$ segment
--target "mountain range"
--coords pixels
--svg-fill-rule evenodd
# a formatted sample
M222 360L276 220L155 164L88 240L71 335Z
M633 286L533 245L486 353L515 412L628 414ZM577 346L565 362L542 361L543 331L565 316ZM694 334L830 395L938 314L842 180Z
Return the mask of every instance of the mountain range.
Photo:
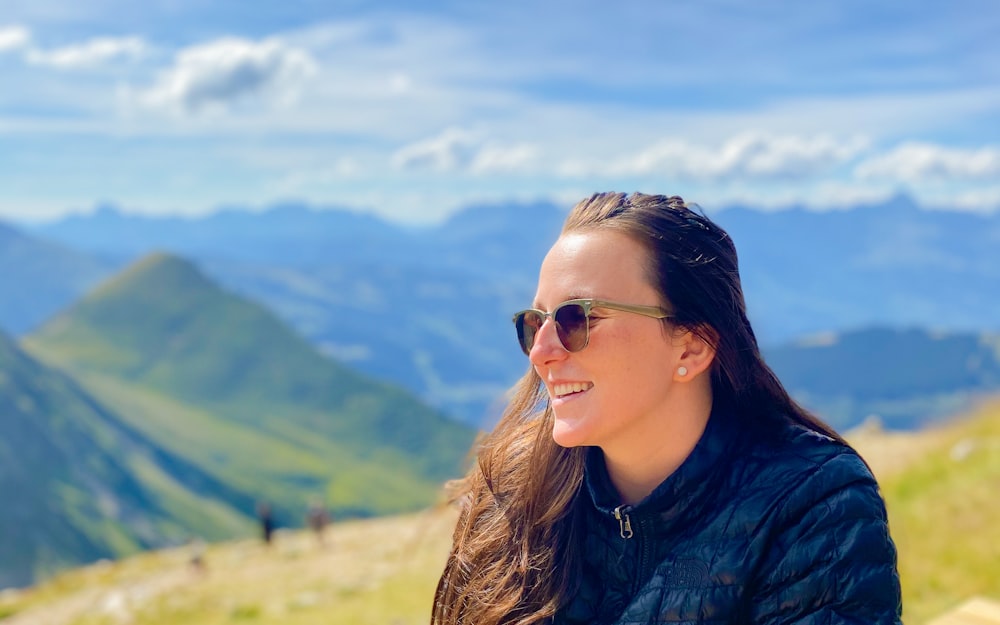
M31 235L17 228L0 222L0 301L4 302L0 310L0 328L10 334L22 334L56 313L102 279L116 271L120 264L106 259L95 253L80 251L54 241Z
M831 333L810 336L785 345L765 350L765 358L794 397L842 432L866 421L874 421L890 429L903 430L918 429L971 409L983 398L1000 392L1000 334L942 333L912 328L872 327L839 334Z
M200 219L131 216L111 207L30 228L25 234L108 263L108 271L156 248L187 256L217 283L270 309L327 355L364 373L402 385L445 412L476 426L494 421L503 393L527 366L513 338L509 315L532 301L538 265L559 230L567 208L548 203L470 206L437 225L408 228L349 210L289 203L256 212L231 208ZM825 332L846 333L874 326L976 335L1000 332L1000 216L920 209L905 195L883 203L821 213L798 208L770 212L737 206L704 209L731 233L741 256L741 273L751 317L766 352L789 347L804 336ZM20 283L28 265L6 267L5 280ZM0 313L0 325L16 333L15 325ZM41 309L34 323L46 319ZM52 271L52 282L64 280Z

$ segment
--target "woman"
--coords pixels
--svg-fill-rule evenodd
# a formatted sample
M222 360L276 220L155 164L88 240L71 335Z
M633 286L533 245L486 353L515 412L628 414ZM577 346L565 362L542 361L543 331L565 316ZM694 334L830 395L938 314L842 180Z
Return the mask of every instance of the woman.
M519 341L531 364L497 427L476 448L478 463L457 487L462 509L451 552L436 593L432 624L556 623L900 623L901 604L896 559L878 486L864 462L836 433L796 404L763 361L746 314L738 273L736 251L728 235L708 218L689 209L679 197L597 194L575 206L541 267L534 307L514 316Z

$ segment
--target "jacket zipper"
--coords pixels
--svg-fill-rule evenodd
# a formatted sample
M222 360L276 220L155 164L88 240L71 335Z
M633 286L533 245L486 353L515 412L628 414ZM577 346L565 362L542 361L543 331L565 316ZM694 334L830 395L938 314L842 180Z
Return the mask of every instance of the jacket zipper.
M619 521L620 527L620 536L624 539L630 539L633 537L634 533L632 529L631 522L628 512L629 507L625 505L621 505L617 507L613 511L615 518Z
M644 536L639 536L638 559L632 582L632 594L638 593L640 581L645 577L645 569L649 566L650 556L649 549L651 544ZM635 536L630 515L631 508L626 505L617 506L613 511L614 516L619 522L620 536L624 539L629 540ZM639 520L640 529L644 524L641 518Z

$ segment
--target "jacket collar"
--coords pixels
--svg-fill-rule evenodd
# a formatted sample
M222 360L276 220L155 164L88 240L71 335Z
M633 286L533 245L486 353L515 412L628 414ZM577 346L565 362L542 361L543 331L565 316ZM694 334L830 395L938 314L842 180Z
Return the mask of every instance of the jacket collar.
M630 514L640 515L659 515L664 521L672 521L701 507L693 504L710 487L719 471L734 461L732 454L739 438L739 422L730 410L713 408L704 432L692 451L682 464L644 499L629 509ZM602 513L613 515L615 510L621 503L617 492L610 480L601 448L591 447L588 451L585 475L586 487L595 508Z

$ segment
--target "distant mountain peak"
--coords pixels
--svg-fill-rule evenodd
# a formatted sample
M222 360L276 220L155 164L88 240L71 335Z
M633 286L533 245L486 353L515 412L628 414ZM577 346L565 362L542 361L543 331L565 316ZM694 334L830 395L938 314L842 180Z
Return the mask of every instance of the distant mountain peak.
M197 277L208 281L193 262L179 255L165 251L154 251L140 258L131 265L120 275L120 279L143 279L180 274L193 278Z
M159 251L142 258L32 335L36 343L53 345L78 368L114 376L164 392L185 401L241 405L240 413L268 415L292 405L313 413L337 413L343 424L352 420L354 412L375 413L398 428L397 420L407 413L430 432L443 423L453 426L446 418L389 384L370 378L322 355L320 351L262 306L231 293L211 281L188 259ZM375 416L349 427L357 432L374 427Z
M130 299L141 293L147 294L143 301L150 297L154 300L182 291L215 291L219 290L192 261L168 252L156 251L142 257L95 289L84 301L106 298L120 292L126 293Z
M160 363L199 350L211 350L228 333L227 341L248 348L235 329L236 324L244 324L243 331L255 333L273 333L284 329L279 322L258 306L231 294L205 276L193 262L171 253L157 251L144 256L94 289L75 304L41 328L38 336L66 340L87 351L103 345L95 353L101 353L99 369L114 371L127 377L142 376ZM295 334L286 330L294 342Z

